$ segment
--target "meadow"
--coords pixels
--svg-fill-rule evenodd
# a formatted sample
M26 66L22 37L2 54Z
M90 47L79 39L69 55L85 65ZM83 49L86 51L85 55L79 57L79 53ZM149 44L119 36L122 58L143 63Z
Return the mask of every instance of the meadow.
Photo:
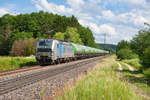
M124 62L130 65L135 69L134 73L130 72L126 66L122 63L121 63L123 67L124 71L123 72L124 77L128 79L129 81L130 82L135 85L139 87L140 88L141 88L147 92L149 95L150 93L150 68L146 68L142 67L141 63L140 65L140 61L137 57L136 59L124 60L120 62Z
M122 78L122 74L118 71L118 65L117 65L115 60L115 56L111 56L100 61L101 62L97 65L93 71L88 73L88 75L80 77L77 81L75 85L66 89L61 95L56 96L55 100L146 100L144 99L133 91L130 87L130 85L127 80L120 79Z
M27 66L28 66L38 65L38 61L37 63L35 58L25 57L8 57L4 56L6 57L0 56L0 71L5 71L17 69Z

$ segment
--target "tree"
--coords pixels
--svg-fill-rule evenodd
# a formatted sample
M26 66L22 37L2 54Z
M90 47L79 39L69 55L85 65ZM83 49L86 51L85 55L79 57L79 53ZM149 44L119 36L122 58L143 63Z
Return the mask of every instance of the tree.
M130 43L127 41L123 40L119 42L116 48L116 52L120 51L122 49L129 49L130 47Z
M69 26L74 27L78 27L79 25L77 18L73 15L72 15L70 19L69 17L69 23L68 21Z
M58 32L52 37L55 39L60 40L64 40L64 33L60 32Z
M33 33L31 32L19 32L15 34L14 33L14 37L13 35L10 43L12 46L14 42L14 41L18 40L22 40L26 39L33 38Z
M131 58L128 55L132 54L131 51L137 54L140 59L140 61L144 66L145 67L149 67L150 65L150 28L142 30L141 30L137 33L139 34L135 36L130 42L124 41L119 42L117 46L117 54L118 58L129 58L127 57ZM145 23L148 27L150 27L149 24ZM132 51L126 50L124 49L129 49ZM135 55L134 53L133 55ZM127 52L129 53L126 53Z
M141 58L142 64L146 67L150 67L150 46L146 48L143 52L143 56Z
M65 32L68 25L66 24L68 23L66 17L64 16L60 16L56 15L53 23L55 24L52 25L52 29L55 29L55 32Z
M94 40L95 40L93 35L90 29L88 28L86 28L79 24L79 23L76 17L72 15L71 17L61 16L59 15L41 11L39 12L34 12L30 14L20 14L15 16L7 14L1 17L0 18L0 47L0 55L8 55L10 52L14 41L21 39L35 38L36 39L44 38L48 38L48 36L54 37L57 39L61 39L62 41L64 35L64 39L72 41L76 42L74 43L85 44L86 46L90 46L95 47L97 46ZM57 33L59 32L63 33L63 34ZM73 27L69 29L68 28L68 27Z
M48 12L44 13L45 12L40 12L42 18L40 24L40 30L41 34L48 37L49 36L51 36L52 37L54 33L52 32L48 33L50 32L48 31L55 30L52 26L54 21L53 14L49 14Z
M72 27L67 27L66 31L64 33L60 32L57 32L53 37L54 39L61 40L69 41L80 44L84 44L83 43L78 32L77 33L77 29Z
M11 55L14 56L26 56L35 55L36 51L36 46L37 40L33 39L27 39L23 40L16 40L13 45L11 51Z
M98 44L97 46L94 40L95 40L95 39L90 29L89 28L85 28L81 26L78 27L78 32L80 35L82 42L83 40L84 45L93 47L97 47L98 49Z
M133 51L128 48L123 48L119 50L117 54L117 58L121 60L124 59L131 59L139 57L134 53L132 52Z
M82 40L81 39L79 33L78 33L76 28L69 27L68 26L64 36L64 40L67 41L71 41L75 43L82 44L83 44Z
M6 26L4 33L3 31L3 34L0 35L0 43L1 41L0 46L0 52L1 50L0 55L8 55L11 48L10 43L11 36L10 38L11 34L11 28L9 24Z
M132 41L131 39L131 46L132 50L136 53L141 57L143 56L143 52L145 48L147 48L150 44L150 31L142 30L138 32L140 33L134 37Z
M4 55L5 54L4 45L5 41L4 40L4 36L0 34L0 55Z
M116 48L117 59L118 58L122 60L123 59L130 59L138 57L135 53L133 53L132 49L130 47L130 42L123 40L119 42Z
M13 38L11 39L15 41L16 40L22 39L23 40L24 39L33 38L33 33L31 32L19 32L15 34L14 34Z

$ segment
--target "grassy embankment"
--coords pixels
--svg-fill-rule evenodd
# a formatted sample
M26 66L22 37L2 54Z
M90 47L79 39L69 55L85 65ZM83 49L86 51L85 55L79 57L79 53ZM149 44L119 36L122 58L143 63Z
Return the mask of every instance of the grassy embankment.
M100 62L95 69L91 72L89 72L87 76L81 77L81 78L77 80L76 85L71 87L72 88L67 88L64 93L58 96L56 96L55 100L141 100L143 99L130 89L130 86L127 81L119 79L121 74L115 70L119 68L115 62L115 56L111 56L111 57L106 58L100 61Z
M38 64L35 59L36 58L32 58L20 57L0 57L0 71L5 71L17 69L22 68L24 66L28 66L37 65Z
M128 79L130 82L141 88L150 94L150 68L148 69L142 69L142 65L140 64L140 60L138 59L132 59L130 60L125 60L121 61L124 62L134 67L135 71L134 73L130 72L128 68L122 63L123 69L124 69L123 72L124 77Z

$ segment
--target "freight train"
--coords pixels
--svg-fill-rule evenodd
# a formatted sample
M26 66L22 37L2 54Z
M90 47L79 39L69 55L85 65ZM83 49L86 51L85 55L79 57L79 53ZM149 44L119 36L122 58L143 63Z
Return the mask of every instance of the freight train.
M36 49L36 60L41 64L39 65L50 64L56 64L64 62L68 62L74 60L86 58L99 56L102 55L107 54L110 52L108 51L103 50L90 47L82 45L77 44L70 42L59 41L54 39L42 39L38 41Z

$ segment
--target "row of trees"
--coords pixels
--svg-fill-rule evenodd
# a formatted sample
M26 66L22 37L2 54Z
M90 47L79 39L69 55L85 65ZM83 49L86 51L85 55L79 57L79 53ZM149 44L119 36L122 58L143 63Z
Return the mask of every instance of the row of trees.
M17 42L22 42L18 40L27 40L34 39L35 41L42 38L47 38L49 37L61 40L72 41L76 43L82 44L88 46L94 47L98 47L95 42L94 39L93 35L90 29L88 28L86 28L79 24L78 20L73 16L70 17L62 16L59 15L41 11L39 12L34 12L30 14L22 14L15 16L7 14L1 17L0 18L0 55L10 55L14 49L14 47L17 47ZM18 47L20 45L22 45L18 43Z
M150 29L147 30L147 29L143 30L140 30L138 34L138 35L135 36L130 42L124 41L124 40L118 43L117 48L117 57L120 59L130 59L134 58L139 57L142 64L146 67L150 67Z

